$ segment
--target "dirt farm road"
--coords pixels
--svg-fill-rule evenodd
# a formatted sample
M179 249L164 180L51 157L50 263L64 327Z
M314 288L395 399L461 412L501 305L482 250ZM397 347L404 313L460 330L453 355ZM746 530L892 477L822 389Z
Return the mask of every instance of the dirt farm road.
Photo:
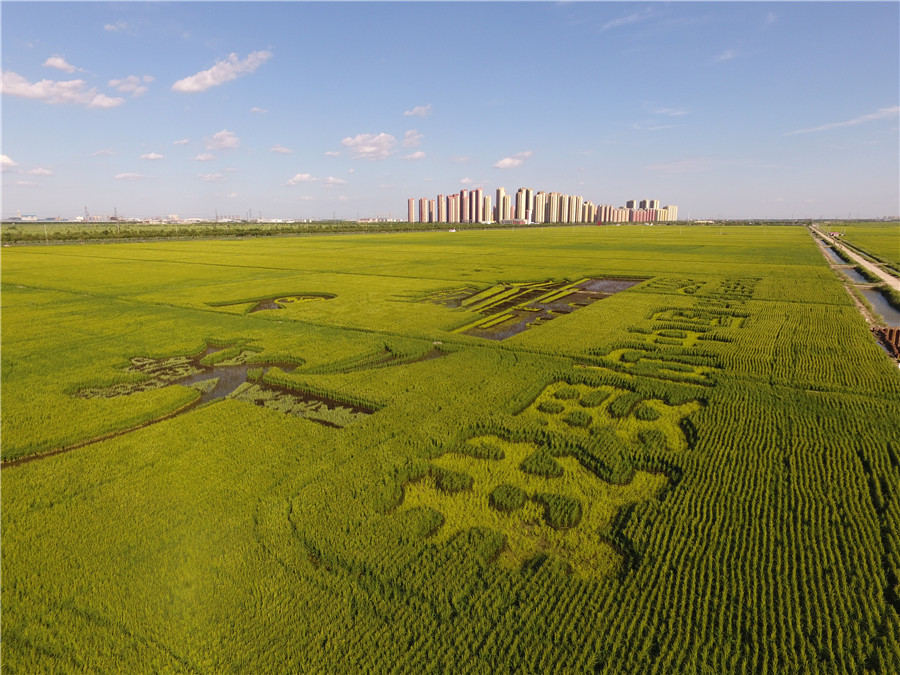
M819 230L814 224L811 228L813 232L834 247L838 249L855 263L859 265L878 277L895 290L900 292L900 279L886 272L876 265L868 261L846 247L834 238Z

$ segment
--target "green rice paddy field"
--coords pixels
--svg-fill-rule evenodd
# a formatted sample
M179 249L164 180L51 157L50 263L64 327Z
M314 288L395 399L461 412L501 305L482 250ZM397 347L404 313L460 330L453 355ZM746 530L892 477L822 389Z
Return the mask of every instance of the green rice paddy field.
M2 664L6 672L360 672L845 673L900 672L900 370L879 346L804 227L628 227L624 226L3 248L2 257Z

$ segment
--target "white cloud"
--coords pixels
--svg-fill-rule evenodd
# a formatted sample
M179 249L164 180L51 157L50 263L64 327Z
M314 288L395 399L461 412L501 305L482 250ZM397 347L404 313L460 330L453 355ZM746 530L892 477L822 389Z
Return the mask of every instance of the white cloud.
M418 147L425 136L414 129L405 132L402 143L404 147Z
M468 185L473 183L472 179L468 177L465 177L460 180L460 183L464 185Z
M232 53L224 60L216 62L213 67L177 81L172 86L172 90L185 93L201 92L213 87L235 79L242 75L253 73L259 67L272 57L271 51L257 51L249 54L245 60L239 60L237 53Z
M67 73L72 73L80 69L70 64L62 56L53 56L48 58L47 58L43 65L61 70Z
M768 25L774 24L777 20L777 15L773 12L769 11L766 15L765 20L765 24Z
M199 178L206 182L219 182L224 180L225 176L220 173L209 173L205 174L198 174Z
M231 149L236 148L240 145L240 141L234 132L224 129L214 134L211 138L206 139L206 148L210 150L217 149Z
M308 173L297 173L291 178L287 181L287 185L294 185L311 182L317 180L315 177Z
M882 108L873 113L863 115L844 121L825 124L820 126L792 131L785 134L786 136L818 132L843 127L854 126L868 122L881 119L896 118L900 112L900 105L887 108Z
M33 83L29 82L23 77L12 71L3 71L0 86L0 91L5 94L42 101L51 104L72 104L83 105L89 108L110 108L123 104L125 99L118 97L111 97L98 93L95 87L88 89L84 80L57 81L44 79Z
M49 169L41 167L37 167L26 172L26 173L30 175L39 176L48 176L53 175L53 171Z
M115 174L115 180L130 180L128 181L139 180L145 178L143 174L126 172L126 173Z
M153 152L142 154L139 158L146 160L160 160L164 158L164 155Z
M403 157L403 159L408 160L418 160L426 158L426 153L422 151L417 151Z
M268 110L260 107L255 106L250 109L250 112L254 113L263 114L268 112Z
M407 116L426 117L430 115L432 110L432 104L428 104L423 106L416 106L409 110L404 111L403 115Z
M293 154L294 151L286 147L280 145L276 145L271 147L269 151L282 154Z
M493 165L496 168L505 169L518 167L522 165L526 159L533 155L531 150L518 153L510 157L506 157L500 160Z
M147 84L154 81L154 77L149 75L145 75L141 77L134 75L130 75L124 78L109 80L108 85L113 88L122 93L130 93L134 98L143 94L148 90Z
M327 186L335 186L347 184L346 180L331 176L329 176L322 181Z
M91 153L91 157L107 156L111 156L115 153L110 149L102 149Z
M645 8L644 10L626 15L609 21L605 23L601 26L600 31L604 32L611 29L640 22L650 18L652 12L651 8Z
M465 163L469 162L471 158L468 156L453 156L455 157L451 157L451 161L455 163Z
M351 174L355 173L356 169L355 168L351 168L347 170L348 175L349 174Z
M104 30L108 32L116 32L124 30L128 28L128 24L124 21L117 21L116 23L112 24L109 23L104 25Z
M714 59L717 62L721 62L728 61L733 59L737 56L737 52L732 49L727 49L716 56Z
M14 167L19 164L13 160L8 156L4 154L0 154L0 166L2 169L6 169Z
M378 134L360 134L354 137L347 137L342 140L342 144L350 150L357 159L368 159L373 160L384 159L391 154L396 143L396 137L382 132Z
M27 187L33 187L38 185L35 181L19 180L17 180L15 184L18 186Z
M190 140L186 138L182 139L180 139L173 142L172 144L175 145L184 145L189 144Z
M338 151L326 151L323 155L330 157L336 157L340 156L340 152Z
M210 161L215 159L215 155L211 153L201 153L193 158L197 161Z

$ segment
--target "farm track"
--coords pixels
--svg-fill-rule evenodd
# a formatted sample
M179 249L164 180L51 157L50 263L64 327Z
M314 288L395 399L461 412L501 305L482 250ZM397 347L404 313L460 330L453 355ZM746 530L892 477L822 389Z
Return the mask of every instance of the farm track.
M826 234L821 232L817 227L813 226L811 230L825 241L849 257L854 262L880 278L881 280L896 291L900 291L900 279L884 270L881 266L875 264L867 260L847 246Z

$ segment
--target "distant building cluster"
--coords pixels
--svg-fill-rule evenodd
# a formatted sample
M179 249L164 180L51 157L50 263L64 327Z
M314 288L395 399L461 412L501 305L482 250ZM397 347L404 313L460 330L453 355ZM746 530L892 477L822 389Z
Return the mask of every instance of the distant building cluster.
M677 206L660 207L659 200L628 201L624 207L614 207L610 205L596 205L580 196L553 192L535 191L530 188L519 188L514 196L506 193L505 188L501 187L496 189L496 200L479 188L446 195L438 194L435 199L425 198L408 198L408 223L508 223L512 224L573 223L663 222L677 220Z
M660 206L659 200L645 199L643 200L628 200L624 207L614 207L610 205L602 205L598 207L597 223L653 222L677 221L678 217L678 207L674 205Z

